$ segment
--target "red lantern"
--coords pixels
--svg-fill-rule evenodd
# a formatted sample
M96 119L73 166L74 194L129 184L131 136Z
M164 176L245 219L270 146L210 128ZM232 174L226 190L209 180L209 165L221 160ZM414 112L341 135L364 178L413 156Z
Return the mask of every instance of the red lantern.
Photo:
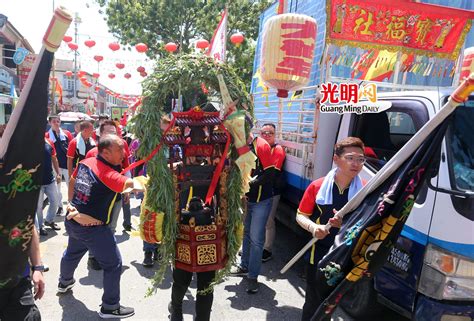
M98 63L101 62L104 58L104 57L99 55L96 55L93 57L95 61L96 60Z
M143 66L139 66L136 70L138 70L136 71L140 73L145 72L145 68Z
M73 72L71 71L67 71L64 73L67 77L71 77L73 74Z
M463 61L461 65L461 71L459 79L460 82L468 78L471 73L474 72L474 47L469 47L464 50Z
M100 76L100 74L98 73L93 73L92 77L95 78L99 78Z
M72 41L72 37L70 36L65 35L63 38L63 41L67 43Z
M146 52L148 50L148 46L146 44L142 43L139 43L135 45L135 50L136 48L137 52L142 53Z
M177 44L173 43L174 42L170 42L168 43L164 46L165 50L167 50L169 52L174 52L176 51L178 47Z
M143 72L140 72L140 76L145 77L147 76L147 74L144 70Z
M263 82L266 86L278 89L277 97L284 98L288 97L288 91L295 91L305 86L309 83L310 79L317 33L317 24L315 19L309 16L305 15L289 13L290 14L279 14L268 19L264 26L262 36L261 65L260 69ZM294 32L293 26L301 26L299 31L292 34L292 42L283 41L289 32ZM305 50L300 50L299 44L303 43Z
M89 48L91 48L95 46L96 44L97 43L93 40L87 40L83 43Z
M120 49L120 45L117 43L111 43L110 42L109 47L112 51L116 51Z
M98 91L100 90L100 86L95 86L95 90Z
M108 77L111 79L115 78L115 74L111 73L109 73Z
M78 76L81 77L85 75L85 71L80 70L80 71L77 72Z
M119 69L123 69L125 66L125 64L121 63L116 63L116 67Z
M68 46L71 50L76 51L78 49L78 45L74 43L70 42L69 41Z
M130 79L131 78L131 74L129 73L127 73L123 76L127 79Z
M244 40L244 35L240 33L236 33L232 35L231 35L230 39L232 43L239 47L240 45Z
M205 48L209 47L209 42L205 39L199 39L196 43L196 47L200 49L207 49Z

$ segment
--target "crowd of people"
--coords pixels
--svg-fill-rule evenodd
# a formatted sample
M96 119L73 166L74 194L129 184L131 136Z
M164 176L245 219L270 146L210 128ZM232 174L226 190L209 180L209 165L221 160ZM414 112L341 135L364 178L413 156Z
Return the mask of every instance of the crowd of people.
M43 176L36 214L30 261L33 272L26 271L24 286L35 299L40 299L44 291L42 272L48 269L41 262L39 247L40 237L48 234L46 227L55 230L61 229L54 221L56 215L64 215L68 244L61 261L57 294L65 294L75 285L74 272L83 256L88 252L88 265L91 269L103 270L103 296L99 314L101 318L124 318L134 314L134 309L120 304L121 255L114 236L121 210L123 214L123 230L132 231L130 204L130 195L123 192L134 187L130 172L122 176L121 171L137 158L138 141L125 140L117 123L101 115L95 128L91 121L81 121L78 125L77 132L73 134L62 128L60 118L54 114L48 118L49 128L45 135L44 147ZM305 303L302 309L302 320L310 320L319 305L326 298L325 286L316 282L317 263L327 253L342 222L334 216L366 183L358 177L365 160L363 142L357 138L350 137L340 141L335 145L333 159L336 167L324 177L318 179L309 185L299 205L295 218L299 225L321 241L316 243L306 255L307 266ZM276 142L276 125L267 122L261 127L257 137L248 139L249 147L256 157L256 168L253 172L249 191L246 195L246 210L243 218L244 232L240 263L231 272L231 276L243 276L247 278L247 293L251 295L259 292L258 278L262 264L273 258L272 244L275 238L275 215L285 182L282 172L285 159L285 149ZM183 299L192 278L192 273L174 268L172 293L169 308L171 321L183 320L182 309ZM28 307L12 304L8 309L0 303L0 319L28 320L27 315L38 312L33 300ZM196 320L210 320L213 297L212 290L205 293L198 292L196 303ZM151 267L158 258L157 244L143 243L143 267ZM214 277L216 271L198 273L198 290L208 288ZM49 199L49 205L44 219L44 194ZM16 301L0 290L0 296L8 302ZM162 121L162 131L169 125L170 120L166 116ZM67 196L61 193L62 182L68 186ZM146 168L137 168L132 174L146 173ZM34 285L34 292L28 287L32 280ZM333 227L327 230L328 223Z

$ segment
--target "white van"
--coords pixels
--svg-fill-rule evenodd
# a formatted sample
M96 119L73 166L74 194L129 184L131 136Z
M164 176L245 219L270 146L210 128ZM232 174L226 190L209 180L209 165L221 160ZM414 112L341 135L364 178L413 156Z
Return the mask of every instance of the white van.
M462 106L458 107L454 113L439 156L439 166L432 174L432 179L423 188L404 228L384 267L371 282L362 283L341 303L348 313L365 321L377 314L376 301L385 305L405 316L417 320L468 321L474 318L474 95ZM361 174L368 180L438 111L447 100L451 91L423 90L379 93L377 99L391 102L391 108L378 114L334 114L320 113L317 109L308 107L310 100L300 100L301 108L290 111L280 107L280 115L276 119L279 141L287 149L289 154L285 166L285 173L288 179L287 192L281 196L296 205L308 182L324 175L331 169L333 148L336 141L348 136L360 137L372 152ZM277 217L292 228L296 225L293 217L282 217L285 212L278 212ZM299 124L293 131L288 129L294 121L290 112L299 112ZM260 111L256 109L257 118Z

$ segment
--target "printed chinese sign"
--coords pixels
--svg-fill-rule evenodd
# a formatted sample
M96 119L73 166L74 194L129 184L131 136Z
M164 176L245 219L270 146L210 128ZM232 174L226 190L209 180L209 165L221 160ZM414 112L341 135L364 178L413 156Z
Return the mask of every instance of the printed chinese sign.
M377 100L377 85L373 83L364 85L360 85L353 83L322 83L320 91L321 97L320 101L318 103L318 107L322 113L339 113L337 114L352 113L360 114L367 113L379 113L388 109L392 106L390 102Z
M328 0L328 23L327 42L339 45L347 45L365 48L376 48L435 56L441 58L456 59L463 44L465 37L471 26L471 21L474 17L474 13L469 11L437 6L427 4L408 2L399 2L384 0Z

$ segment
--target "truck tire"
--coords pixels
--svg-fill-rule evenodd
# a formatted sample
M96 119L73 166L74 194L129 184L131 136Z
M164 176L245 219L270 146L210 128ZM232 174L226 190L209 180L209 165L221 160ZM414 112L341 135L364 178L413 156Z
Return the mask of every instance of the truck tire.
M347 314L359 320L376 320L379 318L374 318L381 314L383 307L377 300L377 293L374 288L373 279L364 278L353 285L352 289L345 294L341 300L340 305Z

